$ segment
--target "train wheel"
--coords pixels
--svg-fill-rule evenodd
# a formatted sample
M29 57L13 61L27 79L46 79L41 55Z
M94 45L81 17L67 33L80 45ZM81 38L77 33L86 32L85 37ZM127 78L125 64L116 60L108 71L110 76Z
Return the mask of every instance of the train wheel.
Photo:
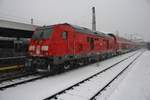
M33 63L32 65L32 61L26 60L24 66L25 71L30 72L31 72L35 71L35 67Z
M56 74L57 71L54 65L48 64L47 70L48 68L48 73L52 74Z
M52 68L51 70L51 66L52 65L48 64L48 71L51 72Z
M64 65L64 69L66 70L70 69L70 65Z

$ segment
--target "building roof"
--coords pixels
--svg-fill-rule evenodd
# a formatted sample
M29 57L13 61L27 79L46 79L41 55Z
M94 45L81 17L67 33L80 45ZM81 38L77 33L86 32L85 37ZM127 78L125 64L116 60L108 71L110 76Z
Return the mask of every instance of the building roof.
M0 20L0 36L3 37L17 37L26 38L30 38L31 37L34 30L38 27L40 26L28 24L17 22L10 21L4 20Z
M26 23L15 22L11 21L3 20L0 19L0 28L5 28L12 29L23 30L30 31L34 31L36 27L39 27L37 25L25 24Z

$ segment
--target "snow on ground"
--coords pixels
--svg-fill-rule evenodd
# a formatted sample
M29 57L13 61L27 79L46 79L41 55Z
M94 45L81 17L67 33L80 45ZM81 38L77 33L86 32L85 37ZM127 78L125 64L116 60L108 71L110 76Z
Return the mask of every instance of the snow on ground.
M58 100L71 100L69 99L74 100L88 100L108 83L118 74L131 62L140 54L140 52L130 58L118 64L114 67L98 75L78 86L73 88L73 90L66 91L65 94L63 94L59 96L57 96Z
M116 62L121 60L134 53L136 52L131 52L133 53L130 53L116 57L91 65L81 68L80 68L67 72L57 75L46 78L32 82L7 89L3 91L0 91L0 100L40 100L45 98L67 87L84 79L89 76L94 74L94 73L98 72L103 69L107 67L108 67Z
M137 60L137 59L128 67L130 68L128 68L118 77L103 91L97 96L96 95L96 100L108 100L108 99L110 96L119 85L122 81L132 69L132 68L136 62ZM128 59L129 60L128 62L127 60L128 64L125 63L126 61L124 63L123 65L122 63L120 67L125 64L125 68L130 62L132 62L132 60ZM141 53L143 53L144 50L140 50L142 51L140 52L139 51L138 57L140 53L141 56Z
M132 69L129 73L125 78L119 85L115 90L113 94L110 96L108 100L150 100L150 51L146 51L136 62L132 68Z

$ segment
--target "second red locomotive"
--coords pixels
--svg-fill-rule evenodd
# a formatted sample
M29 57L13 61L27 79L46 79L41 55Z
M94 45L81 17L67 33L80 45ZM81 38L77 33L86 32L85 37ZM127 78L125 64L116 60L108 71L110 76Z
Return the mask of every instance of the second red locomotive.
M33 35L30 43L28 52L29 52L30 57L28 61L27 66L32 66L32 68L37 69L35 70L54 72L66 69L70 67L74 67L75 65L99 60L102 59L125 52L127 52L135 48L135 46L133 42L116 36L112 34L107 35L103 33L99 32L94 32L89 29L82 27L65 23L63 24L59 24L48 26L40 27L36 29Z

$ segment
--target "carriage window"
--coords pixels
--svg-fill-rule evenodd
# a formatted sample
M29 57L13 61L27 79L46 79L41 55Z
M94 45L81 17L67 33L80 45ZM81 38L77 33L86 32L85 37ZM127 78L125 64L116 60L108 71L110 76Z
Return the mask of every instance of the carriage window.
M67 40L68 36L68 31L67 33L66 31L62 33L62 35L63 39Z

